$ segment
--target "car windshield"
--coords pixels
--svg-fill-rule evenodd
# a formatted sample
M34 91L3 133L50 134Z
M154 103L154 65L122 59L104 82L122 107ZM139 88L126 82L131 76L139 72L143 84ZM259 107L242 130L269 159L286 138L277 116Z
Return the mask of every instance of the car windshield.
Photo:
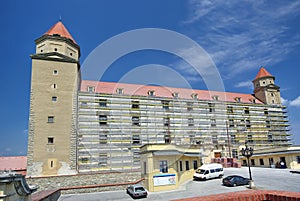
M136 187L135 190L136 192L140 192L145 191L143 187Z
M205 170L201 169L199 169L195 172L199 174L204 174Z
M230 180L234 178L235 177L229 176L225 178L227 179L225 180Z

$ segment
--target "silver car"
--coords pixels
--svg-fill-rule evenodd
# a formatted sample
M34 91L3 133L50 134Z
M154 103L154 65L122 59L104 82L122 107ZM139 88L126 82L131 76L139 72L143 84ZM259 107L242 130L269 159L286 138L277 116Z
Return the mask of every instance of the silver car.
M144 197L146 198L148 194L144 187L138 184L134 184L136 185L130 185L126 188L126 192L134 198L139 198Z

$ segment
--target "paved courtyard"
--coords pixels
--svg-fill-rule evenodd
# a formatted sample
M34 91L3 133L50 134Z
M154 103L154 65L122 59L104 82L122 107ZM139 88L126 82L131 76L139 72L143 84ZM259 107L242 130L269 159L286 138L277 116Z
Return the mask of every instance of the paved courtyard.
M222 179L212 179L214 180L202 181L195 181L191 180L180 186L181 187L177 190L161 192L150 192L147 198L141 200L159 201L200 196L230 192L240 191L249 189L245 186L231 187L226 187L222 185ZM282 190L287 191L300 192L300 174L290 173L290 169L255 168L255 167L251 168L253 180L255 185L257 189L264 190ZM116 191L112 192L104 192L85 194L62 195L58 201L97 201L101 200L110 201L121 201L134 200L124 191ZM225 177L228 175L237 174L242 176L249 177L248 170L247 166L240 168L224 168Z

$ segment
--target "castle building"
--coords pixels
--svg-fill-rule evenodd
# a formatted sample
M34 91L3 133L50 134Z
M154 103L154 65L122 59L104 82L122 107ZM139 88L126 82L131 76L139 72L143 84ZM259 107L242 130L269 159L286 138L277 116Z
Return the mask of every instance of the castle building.
M172 144L178 146L199 146L199 153L213 158L224 157L237 157L239 150L239 146L246 142L255 148L286 146L291 145L286 109L281 103L279 87L275 85L275 78L265 68L261 67L253 82L254 86L254 94L248 94L191 89L160 86L149 86L134 84L81 80L79 59L80 55L80 48L60 20L48 31L35 41L36 45L36 52L32 56L32 68L29 125L27 175L31 176L73 174L94 171L129 171L141 169L140 160L140 147L147 144Z

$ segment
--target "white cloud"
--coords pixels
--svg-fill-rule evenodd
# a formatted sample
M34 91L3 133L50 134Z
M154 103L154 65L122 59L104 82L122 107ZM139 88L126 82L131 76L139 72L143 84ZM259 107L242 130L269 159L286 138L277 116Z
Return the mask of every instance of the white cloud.
M232 77L245 72L251 69L256 69L260 66L271 66L283 60L296 46L300 44L299 36L294 32L289 31L292 28L287 26L289 19L291 22L300 11L300 1L293 2L273 1L245 1L241 2L235 1L226 1L210 0L200 1L192 0L189 7L190 13L189 19L185 20L185 24L189 24L193 23L194 31L200 33L197 40L210 54L214 61L220 69L225 69L224 72L227 72L227 76Z
M282 104L287 106L289 103L289 101L288 100L283 98L282 96L281 98L281 102Z
M297 97L297 98L291 101L290 100L290 104L291 106L300 107L300 96Z
M238 88L244 87L253 89L251 88L253 88L253 83L250 81L245 81L243 82L238 83L234 86Z
M288 100L281 97L281 101L283 105L296 107L300 107L300 96L299 96L293 100Z

